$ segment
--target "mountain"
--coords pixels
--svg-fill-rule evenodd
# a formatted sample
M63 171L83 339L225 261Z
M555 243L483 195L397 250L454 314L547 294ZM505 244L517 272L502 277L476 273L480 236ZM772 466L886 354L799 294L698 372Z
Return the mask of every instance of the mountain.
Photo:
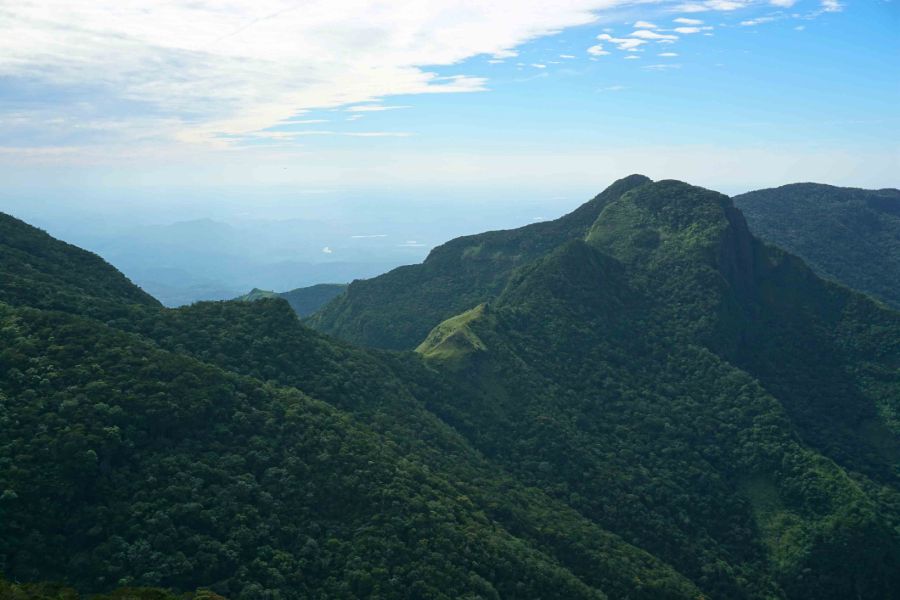
M900 383L900 314L883 309L866 298L817 278L801 261L755 240L727 197L676 182L646 184L608 204L584 240L573 240L517 272L498 299L440 324L417 350L432 364L468 387L468 404L455 399L434 408L484 453L529 484L566 498L582 514L673 565L713 597L888 598L897 594L900 541L897 534Z
M310 326L348 341L366 346L393 349L414 349L436 323L497 295L503 288L513 270L541 256L567 240L583 236L607 203L629 190L649 181L645 176L632 175L614 183L602 193L573 212L559 219L537 223L517 229L491 232L458 238L434 249L422 264L401 267L373 279L353 281L345 293L310 318Z
M241 301L255 301L265 298L272 298L279 297L285 299L299 317L304 318L314 313L331 300L344 293L347 288L346 284L320 284L312 286L295 289L287 292L279 293L254 288L251 292L235 299Z
M810 183L803 183L752 192L734 197L734 204L741 209L754 233L763 239L801 257L820 275L869 294L896 308L900 308L900 189L868 190L836 187Z
M555 223L452 240L421 264L352 285L312 319L319 326L339 314L342 331L388 349L365 349L308 328L281 297L247 302L204 302L175 310L123 301L120 312L98 319L87 313L0 304L0 418L5 436L0 448L0 570L19 581L61 580L89 593L135 585L187 590L206 588L227 597L533 598L895 598L900 585L900 313L816 275L801 259L756 239L729 197L683 183L631 176Z
M158 306L158 302L133 284L124 276L96 255L55 239L44 232L8 215L0 213L0 286L0 301L12 305L22 305L45 309L77 312L96 317L106 316L110 311L119 312L125 305Z
M433 393L440 381L420 365L400 378L391 359L339 344L304 327L282 299L255 302L201 303L180 310L131 306L121 315L103 322L84 315L0 304L0 403L4 437L0 450L0 566L11 579L65 581L85 592L103 592L115 586L160 586L182 590L206 587L229 597L491 597L604 598L609 594L649 598L695 598L699 590L670 566L597 526L563 503L522 484L485 459L424 406L423 390Z

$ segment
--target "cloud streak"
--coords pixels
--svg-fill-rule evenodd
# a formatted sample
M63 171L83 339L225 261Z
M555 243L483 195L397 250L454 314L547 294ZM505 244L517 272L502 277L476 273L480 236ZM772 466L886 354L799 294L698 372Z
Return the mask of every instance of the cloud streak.
M795 0L557 0L497 0L489 2L470 0L156 0L17 0L0 6L0 75L6 86L0 97L0 122L8 132L4 147L47 147L32 154L67 154L84 145L107 149L113 156L136 145L165 147L174 141L226 149L277 126L325 123L310 113L318 109L343 109L342 123L350 129L367 113L408 108L387 103L389 97L428 94L482 92L489 88L485 76L467 74L464 62L479 55L497 62L515 57L522 44L569 28L594 23L603 13L624 9L653 19L632 21L632 31L622 37L602 33L587 53L596 59L613 51L637 52L712 28L690 12L731 11L753 6L791 7ZM311 132L255 136L260 139L289 141L303 136L330 135L361 137L405 134L386 132ZM816 0L821 13L842 10L839 0ZM526 63L541 71L551 71L553 60ZM454 76L441 76L437 71L458 71ZM560 54L561 59L574 60L575 54ZM678 25L669 29L660 16Z
M594 22L597 11L634 3L630 0L563 0L556 2L501 0L488 3L447 0L375 2L363 0L220 0L24 0L5 4L0 13L0 77L21 85L38 83L53 97L79 93L82 110L98 118L112 102L153 121L166 123L159 137L221 145L223 136L249 134L315 109L365 103L396 95L474 92L486 89L486 80L473 76L439 77L430 67L450 67L479 54L509 58L522 43L571 27ZM71 119L72 108L61 102L50 111ZM33 123L46 122L47 115L32 115Z

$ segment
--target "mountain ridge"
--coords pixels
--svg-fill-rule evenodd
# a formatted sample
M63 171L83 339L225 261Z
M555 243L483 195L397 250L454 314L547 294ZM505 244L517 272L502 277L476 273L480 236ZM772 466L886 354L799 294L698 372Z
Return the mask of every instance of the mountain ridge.
M641 175L631 175L618 181L571 213L555 220L531 224L521 228L489 232L454 239L432 250L422 264L401 267L374 279L352 282L345 295L327 305L308 320L309 325L319 330L365 346L411 350L421 343L431 328L439 322L490 298L501 292L512 270L569 239L583 234L610 200L630 189L649 183L649 179ZM391 310L398 305L406 307L410 316L403 322L385 321L378 311ZM455 277L453 273L460 270L466 273L467 277Z
M819 278L802 260L755 238L729 197L675 180L650 182L636 176L596 197L575 219L450 241L431 261L358 287L368 295L394 285L353 328L389 349L364 349L306 327L285 301L204 302L174 310L125 303L98 319L89 306L64 313L0 303L0 421L12 429L12 444L0 445L0 508L13 518L0 520L0 566L18 578L69 577L83 589L107 589L117 582L97 579L111 566L122 583L194 589L200 584L230 596L394 597L771 598L797 599L892 598L900 587L900 314L848 288ZM414 352L390 349L431 322ZM335 299L331 310L365 308L358 296ZM432 307L424 300L455 289L462 293ZM114 525L96 529L102 513ZM136 496L137 512L121 510ZM47 548L60 530L63 542Z

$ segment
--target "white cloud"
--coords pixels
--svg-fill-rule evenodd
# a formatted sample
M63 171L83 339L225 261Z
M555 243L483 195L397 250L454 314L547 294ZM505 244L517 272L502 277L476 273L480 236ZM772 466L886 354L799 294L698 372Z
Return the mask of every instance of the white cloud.
M317 124L329 122L327 119L289 119L280 122L281 125L289 125L312 124Z
M759 0L703 0L705 1L687 2L683 3L675 7L675 12L682 12L693 13L711 11L733 11L749 7L760 3ZM789 8L795 5L797 0L767 0L767 4L781 8ZM822 0L823 4L826 3L836 2L838 0Z
M228 137L234 140L257 139L290 140L295 138L317 136L335 136L358 137L409 137L414 134L407 132L383 131L343 132L329 130L302 130L300 131L260 131L239 135L232 135Z
M624 51L637 49L640 46L647 43L645 40L633 38L634 37L622 38L616 38L606 33L597 36L597 40L606 41L615 45L620 50Z
M765 16L739 22L741 26L753 26L767 23L775 21L777 18L769 16Z
M428 65L451 67L479 54L504 59L515 55L515 48L532 39L595 21L599 10L635 3L639 0L502 0L461 4L456 0L396 0L388 3L357 0L227 0L51 0L24 0L4 3L0 26L0 78L27 78L64 95L67 90L88 91L94 117L103 117L110 102L130 103L129 113L166 123L156 129L158 138L222 144L225 137L261 130L312 109L338 107L396 95L484 91L484 78L464 75L445 80L426 69ZM72 108L61 101L52 116L72 116Z
M545 69L546 67L546 65L545 64L537 63L533 63L529 66L531 66L534 68L541 69Z
M327 246L322 249L322 253L328 254L332 254L333 252L333 250L329 247Z
M665 52L657 54L660 57L675 57L680 56L676 53L672 52Z
M630 60L636 60L641 58L639 57L641 56L632 54L624 57L625 59Z
M691 2L680 4L673 9L677 12L692 13L711 11L731 11L741 9L749 5L749 0L707 0L703 2Z
M275 125L311 124L325 120L302 117L314 110L349 107L345 121L355 122L357 114L401 108L385 104L391 96L486 91L486 78L465 74L464 61L479 56L494 62L516 57L521 44L568 28L596 22L603 10L629 7L645 16L725 11L766 4L783 8L795 5L795 0L497 0L490 2L450 0L303 0L21 0L0 2L0 77L13 86L23 79L59 101L0 109L0 124L14 119L17 128L41 131L46 145L69 148L91 143L113 155L137 145L166 147L174 140L205 143L225 149ZM639 19L634 32L623 38L604 33L588 51L594 58L608 54L607 48L639 53L649 42L670 43L685 35L712 29L700 20L679 15L671 32ZM403 136L411 134L388 132L329 133L312 132L287 136L259 136L260 140L287 140L304 135ZM817 0L823 13L843 10L840 0ZM454 77L442 77L428 69L456 70ZM8 147L30 146L8 137ZM70 134L91 134L87 142ZM127 116L111 119L113 113Z
M375 131L371 131L367 132L346 132L339 134L342 135L352 137L363 137L367 138L372 137L409 137L415 134L408 132Z
M561 54L560 53L559 58L568 59L572 59L577 58L573 55L567 54Z
M351 106L345 109L347 112L377 112L410 108L412 106L404 105L397 105L393 106L376 104L366 104L360 105Z
M654 71L661 71L679 69L681 68L681 65L668 63L666 64L658 64L646 65L640 68L645 70Z
M647 30L636 30L630 34L630 37L639 38L649 40L668 40L673 41L679 39L678 36L669 34L662 34Z

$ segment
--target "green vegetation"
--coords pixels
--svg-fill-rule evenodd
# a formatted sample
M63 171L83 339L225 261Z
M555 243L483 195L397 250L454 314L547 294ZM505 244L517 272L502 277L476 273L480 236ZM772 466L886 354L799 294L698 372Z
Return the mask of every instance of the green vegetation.
M134 285L120 273L96 255L52 238L44 232L8 215L0 212L0 301L10 304L79 313L102 319L112 314L123 314L127 305L160 306L157 301Z
M805 183L757 191L735 197L734 202L745 214L753 232L763 239L803 258L820 275L869 294L900 309L900 189L866 190Z
M177 594L166 590L154 588L120 588L109 593L84 596L74 589L62 585L45 583L33 584L19 584L7 582L0 576L0 597L4 600L225 600L220 596L207 590Z
M449 362L455 362L461 365L470 354L486 351L486 347L469 326L472 321L483 318L488 310L486 304L480 304L475 308L447 320L437 326L419 346L415 351L430 359L439 359Z
M240 301L255 301L265 298L275 298L279 297L285 299L301 319L310 316L330 301L346 291L347 284L318 284L281 293L262 290L255 288L249 293L236 299Z
M616 182L602 193L575 211L557 220L538 223L518 229L490 232L458 238L434 249L422 264L401 267L374 279L352 282L345 293L308 319L308 325L321 331L363 346L400 350L414 350L436 324L497 296L504 288L513 270L543 255L568 240L584 236L606 204L630 189L650 181L645 176L633 175Z
M467 326L487 350L459 379L475 399L462 408L458 402L437 409L480 449L524 481L566 499L583 514L676 567L714 597L764 597L778 590L793 598L891 597L899 587L900 541L897 534L898 430L896 422L900 384L900 316L844 289L817 279L800 262L755 241L726 197L673 181L637 188L606 207L585 242L573 241L517 272L500 298L491 305L491 319L470 320Z
M814 274L801 260L755 239L728 197L682 183L633 176L558 222L451 241L421 265L353 285L312 319L372 345L417 351L363 349L307 328L284 299L257 293L253 302L206 302L168 311L124 289L100 298L92 289L116 289L117 272L96 268L90 288L55 284L72 300L55 311L28 297L28 285L0 307L0 571L19 581L63 581L85 595L133 586L187 591L203 588L235 600L315 598L685 598L886 599L900 595L900 314ZM0 585L42 600L61 587Z

